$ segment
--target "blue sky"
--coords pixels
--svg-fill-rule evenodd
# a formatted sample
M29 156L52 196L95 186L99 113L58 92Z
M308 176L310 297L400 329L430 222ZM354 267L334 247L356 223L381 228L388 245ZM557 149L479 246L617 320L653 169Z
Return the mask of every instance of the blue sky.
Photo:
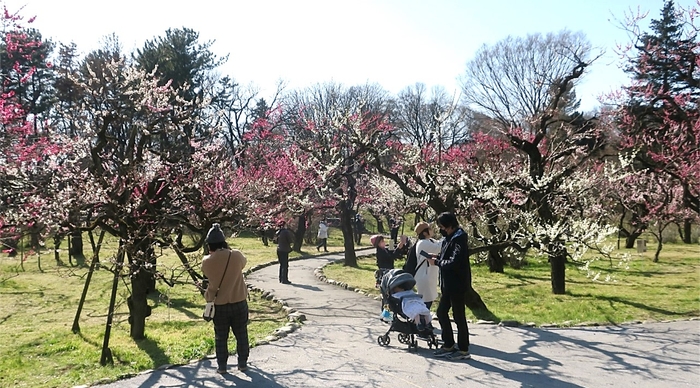
M142 46L146 40L163 34L167 28L187 27L198 31L202 40L216 40L211 50L220 55L230 54L229 62L219 70L243 84L255 84L265 94L269 93L277 80L284 79L290 88L302 88L318 82L333 81L349 85L378 82L393 94L418 81L430 86L442 85L451 93L459 93L458 77L463 73L466 63L481 45L494 43L509 35L524 36L530 33L554 32L564 29L584 32L597 50L606 52L591 68L577 89L584 110L598 106L597 97L626 82L625 76L619 69L619 59L614 50L616 44L629 42L626 34L616 25L615 18L622 19L629 10L650 11L649 18L657 18L664 0L425 0L305 0L195 1L133 0L108 1L80 0L4 0L10 10L26 5L23 14L38 16L33 26L55 41L75 42L83 53L98 47L103 36L116 32L127 51ZM698 0L676 0L678 6L692 6Z

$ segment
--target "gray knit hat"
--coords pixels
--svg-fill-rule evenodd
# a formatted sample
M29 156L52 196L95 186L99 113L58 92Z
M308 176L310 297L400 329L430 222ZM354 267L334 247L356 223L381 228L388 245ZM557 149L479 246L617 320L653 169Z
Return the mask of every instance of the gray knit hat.
M220 223L214 223L208 233L205 240L208 244L225 242L225 236L223 232L220 227Z

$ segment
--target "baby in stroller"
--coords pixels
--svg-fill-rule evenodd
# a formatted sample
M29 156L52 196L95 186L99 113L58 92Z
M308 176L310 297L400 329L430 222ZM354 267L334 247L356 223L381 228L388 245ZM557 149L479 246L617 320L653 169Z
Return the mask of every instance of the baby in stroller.
M382 301L394 314L389 329L384 336L378 337L378 343L383 346L388 345L390 341L389 332L394 331L399 332L399 342L409 345L409 349L417 349L416 335L421 339L426 340L430 348L437 345L437 341L430 323L432 319L431 313L422 300L422 296L412 291L416 282L412 275L400 269L392 269L383 276L380 286Z

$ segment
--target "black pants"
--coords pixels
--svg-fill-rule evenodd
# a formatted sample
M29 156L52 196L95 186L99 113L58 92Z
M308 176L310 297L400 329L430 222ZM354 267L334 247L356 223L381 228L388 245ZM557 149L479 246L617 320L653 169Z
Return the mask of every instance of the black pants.
M327 238L320 238L318 239L317 250L323 247L324 251L327 252Z
M277 252L278 260L280 265L279 272L279 282L289 282L288 276L289 266L289 252L278 251Z
M213 320L214 324L216 357L219 370L226 370L229 353L228 350L228 342L229 332L232 331L236 340L236 352L238 356L238 365L242 365L246 364L249 356L249 342L247 328L249 313L247 302L248 301L244 300L240 302L215 306L215 315Z
M469 336L465 311L465 294L460 292L452 293L443 289L437 310L437 316L442 332L441 337L444 345L443 346L447 348L453 347L455 343L452 326L448 314L451 308L452 314L457 327L458 332L457 345L461 351L468 351L469 347Z
M399 229L397 228L392 228L390 232L390 238L393 242L395 247L398 243L398 235Z

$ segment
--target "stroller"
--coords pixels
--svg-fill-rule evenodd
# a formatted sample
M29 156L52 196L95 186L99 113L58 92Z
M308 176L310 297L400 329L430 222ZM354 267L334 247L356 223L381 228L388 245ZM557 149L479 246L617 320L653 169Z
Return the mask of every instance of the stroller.
M390 342L390 338L389 333L393 331L398 332L398 342L408 345L408 351L417 350L418 346L417 338L426 341L429 348L438 347L437 339L430 327L420 331L415 323L410 320L408 316L403 313L402 308L402 300L392 296L391 291L394 287L401 286L405 289L410 289L414 287L416 282L412 275L400 269L393 269L386 272L381 280L380 289L382 296L382 306L389 305L389 310L393 312L393 318L387 331L384 335L378 337L377 341L380 346L388 346Z

